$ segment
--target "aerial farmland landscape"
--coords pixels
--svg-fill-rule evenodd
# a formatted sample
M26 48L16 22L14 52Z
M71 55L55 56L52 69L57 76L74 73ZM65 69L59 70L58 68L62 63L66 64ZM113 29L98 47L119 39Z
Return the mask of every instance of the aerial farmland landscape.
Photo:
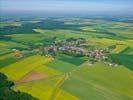
M132 8L133 0L120 0L116 1L114 0L110 1L102 0L76 0L61 0L45 0L47 1L39 0L20 1L14 0L0 0L0 70L0 100L133 100L133 21Z

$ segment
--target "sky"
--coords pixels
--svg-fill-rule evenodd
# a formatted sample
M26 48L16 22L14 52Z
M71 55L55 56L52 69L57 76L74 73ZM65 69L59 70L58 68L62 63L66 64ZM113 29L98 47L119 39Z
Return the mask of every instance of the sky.
M8 13L6 12L13 13L32 13L43 13L64 14L98 14L132 14L133 12L133 0L0 0L0 11L4 13Z

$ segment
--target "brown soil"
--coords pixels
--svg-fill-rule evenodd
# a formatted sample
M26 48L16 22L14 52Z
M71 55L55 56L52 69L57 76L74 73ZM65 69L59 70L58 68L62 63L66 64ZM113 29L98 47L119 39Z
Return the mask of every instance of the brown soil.
M34 71L33 71L29 73L22 78L17 82L15 83L24 83L36 80L39 80L47 78L47 76L38 72Z

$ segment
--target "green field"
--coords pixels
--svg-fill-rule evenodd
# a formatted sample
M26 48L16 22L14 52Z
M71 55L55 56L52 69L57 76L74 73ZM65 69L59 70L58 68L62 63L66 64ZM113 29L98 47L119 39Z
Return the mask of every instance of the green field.
M133 70L133 66L132 68L133 64L132 62L133 62L132 56L133 58L133 55L121 54L113 54L109 56L111 56L111 57L114 61L118 61L120 64L125 66L131 70Z
M11 26L20 27L21 25L21 23L19 22L0 22L0 28L2 28L6 26Z
M6 75L8 79L14 82L13 90L28 93L34 97L38 98L40 100L133 100L133 27L133 23L126 18L123 22L123 18L108 18L110 19L102 18L81 18L68 18L63 17L55 18L38 18L40 17L30 18L27 17L23 18L17 18L17 21L15 21L15 17L11 19L9 18L7 22L4 18L0 24L0 72ZM56 41L59 47L61 44L57 41L65 41L68 39L84 39L86 42L81 45L79 45L76 47L85 49L88 51L92 50L93 51L100 49L109 51L106 54L110 61L115 62L119 66L111 66L104 61L100 60L94 63L95 64L90 64L88 55L78 56L73 55L68 53L58 52L53 56L46 55L40 50L44 50L47 46L55 44ZM23 56L19 58L14 50L18 50Z
M49 61L51 59L44 58L46 57L37 56L33 56L31 57L30 57L23 59L18 62L11 64L10 65L5 67L1 69L0 68L0 72L5 73L8 77L9 79L14 80L18 80L19 79L29 72L33 70L37 67L41 66Z
M55 80L44 80L32 82L26 83L15 87L16 90L18 90L18 89L24 92L27 92L31 94L36 97L37 97L41 100L49 100L53 98L56 100L62 99L65 100L78 100L78 98L74 96L67 92L63 91L63 90L58 88L56 84L57 83L58 83L59 79L57 81L57 79ZM59 90L55 91L59 93L54 93L54 92L56 88ZM55 84L53 84L54 82ZM41 91L38 91L39 90Z
M79 70L78 70L72 74L72 77L63 84L63 89L64 89L68 92L70 92L80 98L84 100L85 100L88 98L92 99L93 100L104 100L102 99L111 100L129 100L133 99L132 94L133 93L132 91L133 85L132 87L133 82L132 71L129 70L122 66L121 66L118 68L112 68L109 66L105 65L101 63L97 63L96 65L92 66L91 67L86 64L82 65ZM128 83L128 87L127 85Z
M68 72L76 68L77 66L74 65L60 60L56 60L52 61L52 62L47 64L48 67L52 68L61 72Z

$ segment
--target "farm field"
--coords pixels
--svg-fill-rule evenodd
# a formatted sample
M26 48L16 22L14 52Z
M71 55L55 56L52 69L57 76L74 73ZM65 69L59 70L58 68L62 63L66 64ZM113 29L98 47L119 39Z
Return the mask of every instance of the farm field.
M30 94L32 96L40 100L133 100L133 47L133 23L129 22L129 18L108 18L103 17L99 18L87 17L88 18L80 17L69 17L41 18L32 17L34 18L22 17L14 17L7 19L0 17L1 20L0 25L0 72L7 76L10 81L14 82L14 86L12 88L15 92L19 91Z
M78 70L73 73L72 72L71 78L66 81L63 85L62 88L66 90L66 91L71 93L75 95L81 99L85 100L88 98L90 98L96 100L104 100L102 99L111 100L131 100L132 98L132 89L131 91L133 81L132 78L132 71L129 70L123 66L118 66L121 68L115 68L117 69L111 68L110 67L110 66L105 65L102 63L98 63L93 66L89 67L87 66L90 66L86 63L82 65L81 66ZM126 84L128 84L128 85L130 88L127 88ZM83 93L86 92L86 94ZM125 76L122 76L123 75ZM87 87L89 88L86 88ZM111 98L108 98L109 97Z

